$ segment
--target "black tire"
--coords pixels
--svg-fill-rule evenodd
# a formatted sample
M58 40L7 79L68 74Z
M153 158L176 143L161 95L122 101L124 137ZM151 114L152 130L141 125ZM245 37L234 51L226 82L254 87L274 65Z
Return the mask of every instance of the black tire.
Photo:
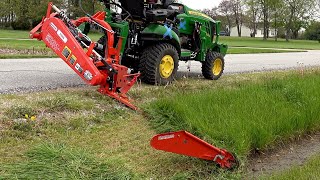
M211 80L218 80L221 76L223 74L224 68L225 63L223 55L217 52L208 52L206 56L206 58L205 62L202 63L202 73L205 78ZM220 67L217 67L219 63Z
M165 85L172 82L174 79L178 69L179 61L179 57L176 49L173 45L166 43L162 43L158 44L152 45L146 48L145 49L142 53L140 61L138 70L139 70L141 74L140 79L141 77L142 81L148 84L157 85ZM170 77L164 77L161 73L160 69L160 65L163 60L166 56L168 56L172 57L174 66L173 71L170 67L170 72L173 72L171 73L165 74L169 76Z

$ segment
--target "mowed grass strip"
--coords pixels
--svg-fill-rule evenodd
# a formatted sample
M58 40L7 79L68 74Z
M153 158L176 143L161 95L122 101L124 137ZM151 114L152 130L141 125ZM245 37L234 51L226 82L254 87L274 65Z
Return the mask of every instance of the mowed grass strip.
M310 74L302 75L295 74L289 75L283 78L266 78L256 82L245 82L226 87L195 91L195 92L177 93L169 98L162 98L151 103L151 105L145 108L151 118L151 125L160 132L166 132L184 129L196 134L221 148L225 148L243 157L247 156L253 150L257 150L269 148L277 142L305 132L320 129L320 77L318 72Z
M1 167L0 172L0 179L107 179L128 179L132 178L132 173L123 167L119 166L119 162L105 162L98 160L88 152L81 150L67 147L66 145L60 144L41 144L28 151L24 155L24 160L22 161L10 164L0 164Z
M260 179L279 180L283 180L302 179L308 180L315 179L313 180L320 179L320 155L317 155L312 158L302 166L299 166L297 165L288 170L282 172L278 172L268 177L267 176Z

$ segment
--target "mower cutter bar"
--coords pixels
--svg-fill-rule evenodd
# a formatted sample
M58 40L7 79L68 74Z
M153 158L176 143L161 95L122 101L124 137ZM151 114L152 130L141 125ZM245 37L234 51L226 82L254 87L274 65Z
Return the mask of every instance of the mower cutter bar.
M184 131L179 131L177 132L173 132L161 134L157 135L153 137L150 143L152 147L158 150L184 155L201 159L213 161L218 164L222 168L233 170L239 166L239 162L237 158L231 153L223 149L218 148L204 141L188 132Z

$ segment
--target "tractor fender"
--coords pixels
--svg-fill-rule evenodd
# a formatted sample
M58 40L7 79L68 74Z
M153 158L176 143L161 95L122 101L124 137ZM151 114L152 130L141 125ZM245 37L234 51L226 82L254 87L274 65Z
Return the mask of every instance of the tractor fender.
M168 31L168 26L166 27L165 25L157 24L149 24L141 33L141 40L146 44L152 44L160 42L166 42L172 44L176 49L180 57L181 52L180 39L177 33L169 27L170 28ZM170 35L171 33L171 37Z
M221 53L224 57L225 56L228 50L228 45L224 44L215 44L213 48L212 47L212 51Z

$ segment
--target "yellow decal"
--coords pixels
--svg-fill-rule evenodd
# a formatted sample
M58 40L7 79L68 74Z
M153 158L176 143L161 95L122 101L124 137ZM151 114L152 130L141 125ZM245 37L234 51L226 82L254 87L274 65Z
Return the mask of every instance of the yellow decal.
M200 16L211 19L210 17L205 14L195 11L189 11L189 14L193 15Z

